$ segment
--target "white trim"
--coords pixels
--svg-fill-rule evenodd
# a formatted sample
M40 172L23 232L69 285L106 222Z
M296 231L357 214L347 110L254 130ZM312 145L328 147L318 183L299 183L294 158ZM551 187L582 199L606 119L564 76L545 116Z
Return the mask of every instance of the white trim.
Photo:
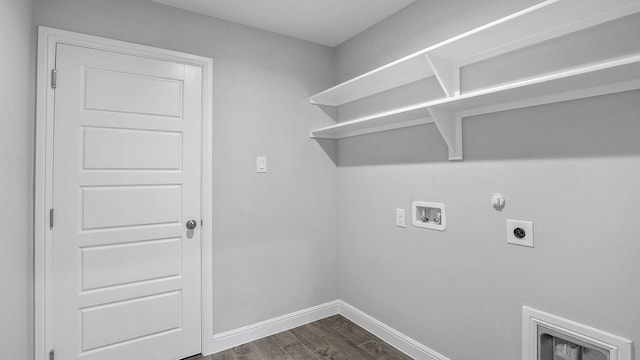
M319 320L339 313L339 309L342 303L340 300L336 300L274 318L215 335L205 343L203 345L203 355L207 355L215 353L268 336Z
M341 304L339 313L360 326L409 356L417 360L449 360L447 357L409 337L347 303L343 301L340 301Z
M50 75L55 66L55 54L56 44L61 43L170 61L201 67L203 76L202 100L203 112L202 135L202 198L206 200L202 202L201 215L205 225L201 228L202 272L202 339L208 338L213 326L211 313L212 305L212 259L210 255L212 250L212 197L212 110L213 60L209 58L120 41L40 26L38 35L36 131L34 210L34 267L34 307L35 339L34 346L35 360L46 360L51 346L50 278L51 250L50 246L51 234L48 225L48 213L52 203L51 181L52 177L52 139L51 122L53 118L53 100L54 92L50 85Z
M449 360L447 357L409 337L347 303L341 299L330 302L277 317L229 331L217 334L203 344L203 355L208 355L222 351L303 325L331 316L339 314L350 320L378 337L400 351L417 360Z
M569 320L525 306L523 306L522 315L522 360L534 360L538 359L538 352L537 339L538 333L537 329L539 325L588 343L593 343L600 347L609 351L609 360L632 360L632 341L603 331L574 321Z

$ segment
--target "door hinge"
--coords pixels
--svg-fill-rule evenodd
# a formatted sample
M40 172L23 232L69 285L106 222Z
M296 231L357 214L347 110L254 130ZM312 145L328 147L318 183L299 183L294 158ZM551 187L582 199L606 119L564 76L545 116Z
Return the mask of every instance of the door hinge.
M50 209L49 215L50 225L50 229L53 229L54 225L54 209Z
M49 351L49 360L54 360L54 351L53 349Z
M56 69L52 69L51 76L51 87L54 89L58 88L57 87L57 71Z

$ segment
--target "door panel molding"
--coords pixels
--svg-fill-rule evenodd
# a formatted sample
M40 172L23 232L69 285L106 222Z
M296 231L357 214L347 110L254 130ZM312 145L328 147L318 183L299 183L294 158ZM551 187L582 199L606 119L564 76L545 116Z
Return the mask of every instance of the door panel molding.
M202 316L201 343L203 347L213 335L212 302L212 235L210 227L212 223L212 95L213 75L213 59L164 49L163 49L40 26L38 34L36 129L34 211L34 285L34 298L35 360L47 360L49 351L52 347L51 315L51 247L50 210L53 203L52 199L53 147L54 91L51 85L52 71L55 67L57 44L65 44L174 62L194 66L200 69L202 74L202 126L201 197L201 215L204 222L201 228L201 242Z

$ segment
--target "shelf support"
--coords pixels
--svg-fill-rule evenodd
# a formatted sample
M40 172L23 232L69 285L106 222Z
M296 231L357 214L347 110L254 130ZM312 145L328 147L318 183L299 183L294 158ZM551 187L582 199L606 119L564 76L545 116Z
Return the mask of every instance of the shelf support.
M460 95L460 68L452 62L430 53L426 53L425 56L431 66L432 70L445 93L447 97L458 96Z
M428 110L438 129L441 135L447 144L449 153L449 160L463 160L462 149L462 117L454 111L432 107L428 109Z

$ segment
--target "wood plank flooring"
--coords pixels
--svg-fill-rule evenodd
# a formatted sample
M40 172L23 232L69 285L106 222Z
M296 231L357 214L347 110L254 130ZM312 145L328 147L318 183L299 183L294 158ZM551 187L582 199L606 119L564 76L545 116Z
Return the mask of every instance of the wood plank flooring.
M218 353L203 357L191 358L187 360L374 360L410 360L411 358L386 343L377 337L340 315L336 315L324 319L226 350Z

